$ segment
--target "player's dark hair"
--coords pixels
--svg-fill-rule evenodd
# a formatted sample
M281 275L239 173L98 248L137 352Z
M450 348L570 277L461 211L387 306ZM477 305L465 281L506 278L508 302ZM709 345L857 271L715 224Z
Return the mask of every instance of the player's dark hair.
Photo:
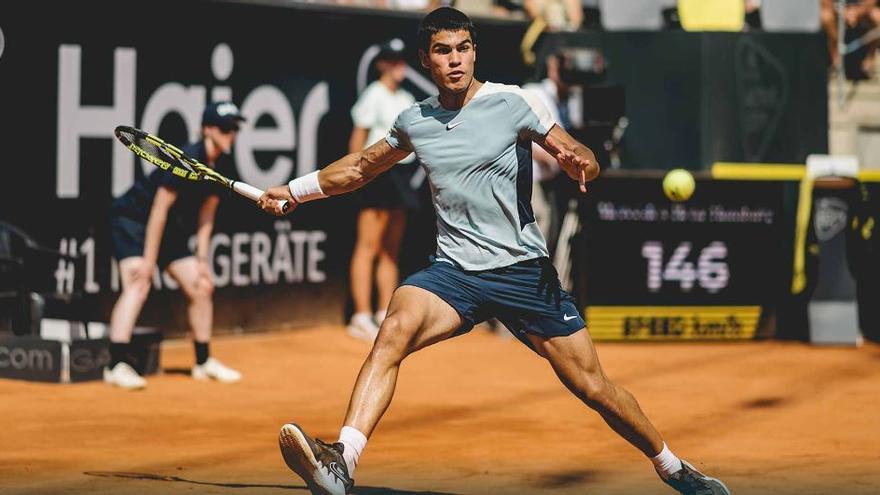
M419 48L427 52L433 35L442 31L451 31L468 30L472 41L476 44L475 28L470 18L462 12L456 9L449 7L440 7L427 14L422 20L418 32L418 38Z

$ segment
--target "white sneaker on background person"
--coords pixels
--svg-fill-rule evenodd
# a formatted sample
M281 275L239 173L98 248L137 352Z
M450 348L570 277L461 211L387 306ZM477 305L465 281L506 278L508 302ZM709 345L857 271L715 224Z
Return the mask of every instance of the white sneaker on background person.
M375 324L381 327L382 322L384 321L387 315L387 311L385 310L379 310L375 312L374 317Z
M242 377L240 372L225 365L215 358L211 357L204 363L200 365L196 365L192 368L191 373L192 378L199 380L206 380L213 379L222 383L232 383L240 381Z
M355 313L352 317L347 329L349 335L357 339L369 342L373 342L378 334L379 328L373 320L371 315L368 313Z
M125 389L130 390L139 390L145 388L146 384L146 380L141 376L128 364L124 362L119 362L113 368L105 367L103 373L103 378L105 383Z

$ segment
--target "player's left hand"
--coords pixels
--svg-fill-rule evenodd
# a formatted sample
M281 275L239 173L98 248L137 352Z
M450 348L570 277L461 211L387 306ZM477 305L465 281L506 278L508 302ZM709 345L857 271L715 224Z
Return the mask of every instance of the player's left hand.
M562 169L574 180L578 181L580 192L587 193L586 184L587 169L592 165L590 159L577 154L574 151L567 149L549 135L546 138L548 144L556 150L554 157Z
M296 208L297 204L291 194L287 184L270 188L258 199L257 203L259 207L268 213L278 216L282 216L290 213ZM287 200L287 206L286 210L282 210L281 205L281 200Z

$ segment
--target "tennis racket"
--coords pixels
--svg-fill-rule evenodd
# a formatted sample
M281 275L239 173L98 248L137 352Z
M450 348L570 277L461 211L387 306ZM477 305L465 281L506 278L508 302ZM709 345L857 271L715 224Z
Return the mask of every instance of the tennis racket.
M195 181L209 181L222 185L255 202L263 195L263 191L244 182L229 179L210 167L185 154L183 151L158 137L129 126L118 126L115 130L116 137L130 150L138 156L154 165L183 179ZM287 212L290 206L287 201L281 201L282 212Z

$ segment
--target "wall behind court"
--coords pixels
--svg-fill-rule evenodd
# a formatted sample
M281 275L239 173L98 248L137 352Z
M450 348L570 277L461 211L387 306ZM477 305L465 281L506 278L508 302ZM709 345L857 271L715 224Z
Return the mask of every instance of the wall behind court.
M197 139L203 105L213 99L232 99L249 119L239 136L233 157L237 177L263 188L322 167L346 152L351 125L349 110L357 97L358 64L370 46L397 36L407 43L412 76L405 85L420 100L433 88L417 68L415 44L418 14L388 16L360 11L210 2L150 2L148 17L117 2L0 2L0 25L6 41L0 64L0 99L4 177L0 182L0 218L23 228L44 245L84 257L80 271L70 264L47 267L37 283L44 290L72 291L79 287L86 295L92 319L105 320L120 288L109 240L108 208L113 198L125 192L139 174L152 171L112 137L114 126L123 124L141 127L179 145ZM253 328L279 324L340 323L344 317L349 253L353 242L355 204L349 197L310 204L282 220L264 214L247 200L224 194L212 243L212 264L216 280L216 328ZM480 75L504 82L518 82L525 76L516 54L522 24L493 24L482 26ZM184 304L170 279L158 277L141 323L173 330L185 329ZM421 264L431 248L420 244L418 253L403 252Z
M411 77L405 85L417 98L427 97L432 87L418 67L415 50L419 14L260 3L158 1L150 3L150 18L114 2L0 2L0 25L5 43L0 59L0 139L4 176L0 183L0 218L24 228L44 245L83 257L80 269L66 263L45 267L45 276L34 282L44 290L83 290L92 319L106 320L118 291L118 275L110 253L108 207L113 198L123 193L139 174L151 171L112 138L112 129L119 124L137 125L178 145L196 138L202 106L211 99L233 99L249 119L232 156L237 177L260 187L277 184L325 165L345 152L351 127L349 111L357 96L358 67L370 46L396 36L407 44ZM353 239L356 204L346 197L309 204L285 219L269 217L241 198L224 195L212 244L212 265L216 279L216 328L225 329L342 322L347 300L348 261ZM728 111L702 113L690 103L705 100L707 93L691 94L685 90L710 68L705 52L698 67L685 62L667 69L657 83L684 100L668 100L665 92L648 86L663 59L625 32L576 35L599 36L611 63L608 83L627 84L627 108L632 125L626 139L627 167L699 166L700 151L710 142L690 132L709 120L734 124L738 117ZM520 22L478 20L479 79L521 84L531 72L521 64L518 45L526 26ZM184 303L168 278L157 278L141 323L176 331L185 330ZM433 248L430 208L414 213L401 255L404 274L423 265ZM658 44L669 36L686 39L691 33L655 33ZM801 126L822 125L822 114L810 115ZM739 160L735 153L719 153L724 159ZM729 130L718 127L716 137Z

